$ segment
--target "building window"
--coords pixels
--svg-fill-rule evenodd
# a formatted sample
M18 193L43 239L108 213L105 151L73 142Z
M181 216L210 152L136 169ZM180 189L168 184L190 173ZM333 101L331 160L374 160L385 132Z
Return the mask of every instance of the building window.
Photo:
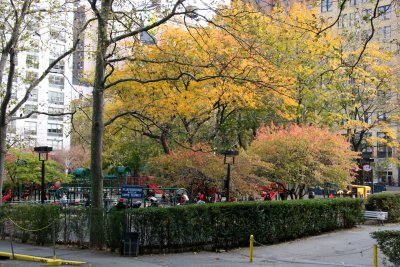
M30 113L34 111L37 111L39 106L35 105L26 104L24 108L24 115L28 115ZM37 118L38 114L37 113L35 113L33 114L28 118Z
M24 134L27 135L36 135L37 133L37 124L36 122L32 122L26 121L24 125Z
M356 6L358 4L358 0L350 0L350 6Z
M55 65L51 68L50 72L54 73L58 73L63 74L64 72L65 67L64 60L61 60L57 62L56 65ZM50 64L52 64L55 60L56 59L50 59Z
M66 40L66 36L65 32L61 29L55 28L50 28L50 38L54 40L59 41L65 42Z
M366 122L368 124L372 124L372 112L366 112L364 115L364 122Z
M378 158L384 158L391 157L392 155L392 150L391 148L387 146L387 140L389 139L385 132L378 132L376 137L382 140L378 140L377 144Z
M391 17L391 5L386 5L384 6L378 7L378 16L380 20L389 20Z
M391 26L385 26L377 29L378 35L378 41L381 42L389 42L391 37Z
M18 98L16 89L13 88L12 92L11 93L11 99L13 100L17 100Z
M377 119L380 121L386 121L387 119L387 113L382 111L378 111L377 114Z
M64 77L60 75L49 74L49 85L52 87L63 89L64 87Z
M321 11L322 13L327 12L329 12L333 10L333 0L321 0Z
M343 14L339 21L338 27L341 28L347 28L348 26L348 16L347 14Z
M28 54L26 57L26 65L28 68L32 68L37 69L39 68L39 57L38 55Z
M28 100L33 102L37 102L38 100L38 89L33 89L30 94Z
M62 150L63 148L63 141L61 140L52 140L48 139L47 142L48 146L52 147L54 151L55 150Z
M364 24L366 24L368 20L369 21L370 21L372 17L372 9L366 9L362 10L362 19Z
M50 107L48 109L48 113L53 114L59 114L64 113L64 109L60 108L56 108ZM63 121L63 115L59 115L61 116L48 116L48 119L51 120L59 121Z
M27 71L26 73L26 77L25 82L29 85L34 82L34 81L38 79L38 73L33 71Z
M62 55L64 52L65 54L65 45L53 43L51 43L50 46L50 52L53 56L58 57Z
M391 26L386 26L380 29L382 29L382 41L390 41L391 35Z
M7 126L7 132L10 133L14 133L15 135L16 131L16 120L11 120Z
M365 41L366 40L370 37L371 33L371 31L369 30L362 30L361 35L361 39Z
M52 104L61 105L65 104L64 103L64 94L60 92L56 92L50 91L48 93L48 102Z
M48 136L63 136L63 125L61 124L55 124L49 123L47 129Z

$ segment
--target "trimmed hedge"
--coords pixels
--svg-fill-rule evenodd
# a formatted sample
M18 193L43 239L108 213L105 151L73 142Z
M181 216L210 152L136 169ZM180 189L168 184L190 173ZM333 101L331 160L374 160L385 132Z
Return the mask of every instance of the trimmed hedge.
M30 241L40 245L48 244L52 237L52 230L54 218L58 218L60 213L60 208L56 206L40 205L20 205L16 206L4 205L1 212L3 214L2 219L10 218L18 225L14 227L15 231L14 237L24 242ZM56 232L60 231L59 230L59 224L55 222Z
M180 206L163 209L144 209L130 210L131 216L131 224L135 230L140 232L141 240L141 248L144 252L156 250L161 251L172 251L199 248L204 249L227 248L248 245L250 235L253 234L258 242L266 244L289 240L305 236L312 235L341 228L351 228L362 219L362 200L356 199L319 199L317 200L309 200L258 202L223 203L200 205Z
M168 252L199 249L205 249L228 248L248 245L249 236L253 234L258 242L266 244L279 242L342 228L349 228L355 226L362 218L362 199L324 199L258 202L220 203L211 204L179 206L167 208L149 208L131 209L101 214L90 209L75 207L68 207L64 209L58 206L42 205L5 205L0 208L0 214L11 218L26 229L38 229L46 226L54 220L56 227L56 234L61 242L72 243L82 246L89 244L89 229L91 219L96 225L103 225L104 232L97 233L93 244L99 247L100 242L105 247L115 250L120 249L122 236L128 222L131 226L131 231L140 231L140 239L141 253L159 251ZM39 244L51 244L51 227L37 232L28 232L21 230L17 230L15 236L24 242L35 242Z
M388 230L384 231L378 231L371 233L372 238L376 239L378 243L378 247L391 263L395 266L400 266L400 231L391 231Z
M399 222L400 220L400 192L384 192L380 193L374 194L368 196L367 202L365 206L366 210L380 211L384 211L388 212L388 222Z

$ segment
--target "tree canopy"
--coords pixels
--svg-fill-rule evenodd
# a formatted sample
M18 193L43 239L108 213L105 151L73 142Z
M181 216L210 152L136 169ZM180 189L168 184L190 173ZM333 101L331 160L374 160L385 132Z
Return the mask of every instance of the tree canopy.
M292 125L286 128L273 126L269 127L264 127L259 130L256 140L252 143L249 149L249 153L253 153L259 156L261 161L268 163L270 165L260 169L261 175L265 175L269 180L285 183L291 188L295 190L296 196L301 197L305 194L307 187L317 186L326 183L335 183L342 187L353 180L351 170L355 165L355 160L359 155L355 152L351 151L349 147L349 143L339 134L332 133L328 130L313 126L306 126Z
M41 183L41 161L38 160L38 155L32 152L22 152L15 149L12 149L6 159L6 168L8 179L6 180L6 184L11 185L15 185L27 183ZM63 165L51 159L47 161L45 166L46 170L45 182L53 182L54 180L63 181L63 182L67 181L71 178L64 173Z

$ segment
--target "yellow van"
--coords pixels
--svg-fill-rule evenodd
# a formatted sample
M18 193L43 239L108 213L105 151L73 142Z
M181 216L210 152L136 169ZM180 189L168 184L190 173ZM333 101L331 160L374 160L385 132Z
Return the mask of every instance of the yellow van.
M367 198L371 193L371 188L370 186L356 185L348 185L349 193L356 197L357 198Z

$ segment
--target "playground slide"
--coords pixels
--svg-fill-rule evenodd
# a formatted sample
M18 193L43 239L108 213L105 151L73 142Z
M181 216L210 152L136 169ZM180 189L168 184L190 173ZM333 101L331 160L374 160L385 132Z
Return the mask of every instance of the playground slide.
M162 194L162 190L158 190L159 188L160 187L156 184L150 184L149 183L148 188L154 189L152 188L156 189L153 191L157 194Z
M5 202L11 199L12 195L12 192L10 191L9 190L8 194L2 197L2 202Z

